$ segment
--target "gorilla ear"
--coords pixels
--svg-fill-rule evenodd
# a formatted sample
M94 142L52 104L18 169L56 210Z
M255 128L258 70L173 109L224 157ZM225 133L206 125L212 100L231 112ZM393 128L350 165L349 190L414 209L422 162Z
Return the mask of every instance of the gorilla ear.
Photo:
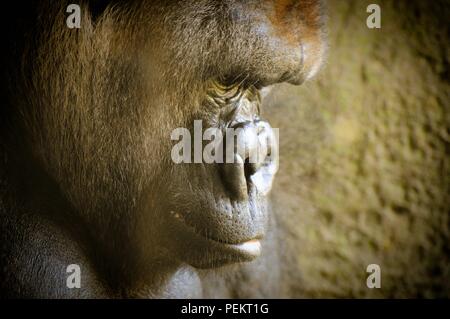
M90 1L89 2L89 8L92 16L92 20L95 21L99 18L109 5L113 3L115 1L109 0L92 0Z

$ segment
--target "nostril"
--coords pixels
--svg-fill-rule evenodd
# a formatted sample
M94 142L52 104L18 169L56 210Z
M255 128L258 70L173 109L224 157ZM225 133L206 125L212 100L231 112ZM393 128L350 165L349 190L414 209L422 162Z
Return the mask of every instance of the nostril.
M248 196L248 192L246 175L245 170L246 165L243 159L237 153L234 158L234 163L224 163L221 170L222 174L222 178L227 188L230 192L230 197L235 198L239 200L245 200Z
M250 192L251 186L251 176L255 174L257 170L257 169L256 165L253 163L251 163L249 158L246 158L244 164L244 173L247 187L247 191Z

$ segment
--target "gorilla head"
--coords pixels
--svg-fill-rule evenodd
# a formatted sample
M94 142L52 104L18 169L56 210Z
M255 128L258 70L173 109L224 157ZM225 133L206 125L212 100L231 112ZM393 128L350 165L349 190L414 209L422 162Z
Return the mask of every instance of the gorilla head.
M233 164L204 163L176 164L171 158L171 131L183 127L193 132L194 120L202 120L203 129L215 127L223 131L230 127L256 128L256 133L237 138L237 143L252 144L247 140L254 138L273 143L273 130L261 117L261 92L271 85L282 82L299 84L313 76L320 67L324 49L320 1L310 0L219 1L213 0L110 2L96 1L81 4L81 29L69 29L66 25L68 3L41 2L31 5L31 22L19 28L26 38L10 39L15 49L9 60L7 120L12 129L4 134L4 147L18 168L8 173L9 186L26 199L26 209L36 215L43 213L60 227L69 229L74 239L89 252L95 269L108 274L105 281L150 277L184 263L202 269L243 261L251 261L265 250L264 238L271 225L266 196L275 172L275 164L265 159L253 164L248 162L252 147L244 154L236 154L237 162ZM12 143L11 132L21 137L22 146Z

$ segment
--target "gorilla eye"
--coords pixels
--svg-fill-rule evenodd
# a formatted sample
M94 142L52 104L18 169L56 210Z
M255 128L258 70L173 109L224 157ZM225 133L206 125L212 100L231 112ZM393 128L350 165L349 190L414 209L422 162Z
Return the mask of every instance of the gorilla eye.
M261 98L259 90L254 86L248 86L243 83L228 84L218 80L211 80L206 93L206 109L219 117L219 123L223 123L227 126L233 126L239 123L251 121L256 121L259 119L260 111Z
M219 107L223 107L237 100L241 97L244 90L239 84L227 84L220 81L212 80L207 91L207 96Z

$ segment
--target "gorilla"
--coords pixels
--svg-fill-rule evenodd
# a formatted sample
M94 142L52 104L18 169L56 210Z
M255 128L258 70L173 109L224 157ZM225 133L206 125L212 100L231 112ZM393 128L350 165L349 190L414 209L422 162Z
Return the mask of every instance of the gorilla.
M323 3L317 0L190 0L80 1L81 28L67 28L67 1L42 1L14 3L8 10L1 29L3 39L0 131L0 296L4 298L233 298L296 297L294 267L290 266L290 253L284 246L290 231L279 226L266 196L276 170L267 170L265 159L253 165L247 161L249 154L236 154L237 164L174 163L170 154L174 144L170 133L176 128L193 129L194 121L201 120L204 128L255 127L271 136L273 131L261 114L261 98L273 85L283 82L300 84L315 75L322 64L325 48ZM79 265L81 282L79 288L67 287L68 265Z

